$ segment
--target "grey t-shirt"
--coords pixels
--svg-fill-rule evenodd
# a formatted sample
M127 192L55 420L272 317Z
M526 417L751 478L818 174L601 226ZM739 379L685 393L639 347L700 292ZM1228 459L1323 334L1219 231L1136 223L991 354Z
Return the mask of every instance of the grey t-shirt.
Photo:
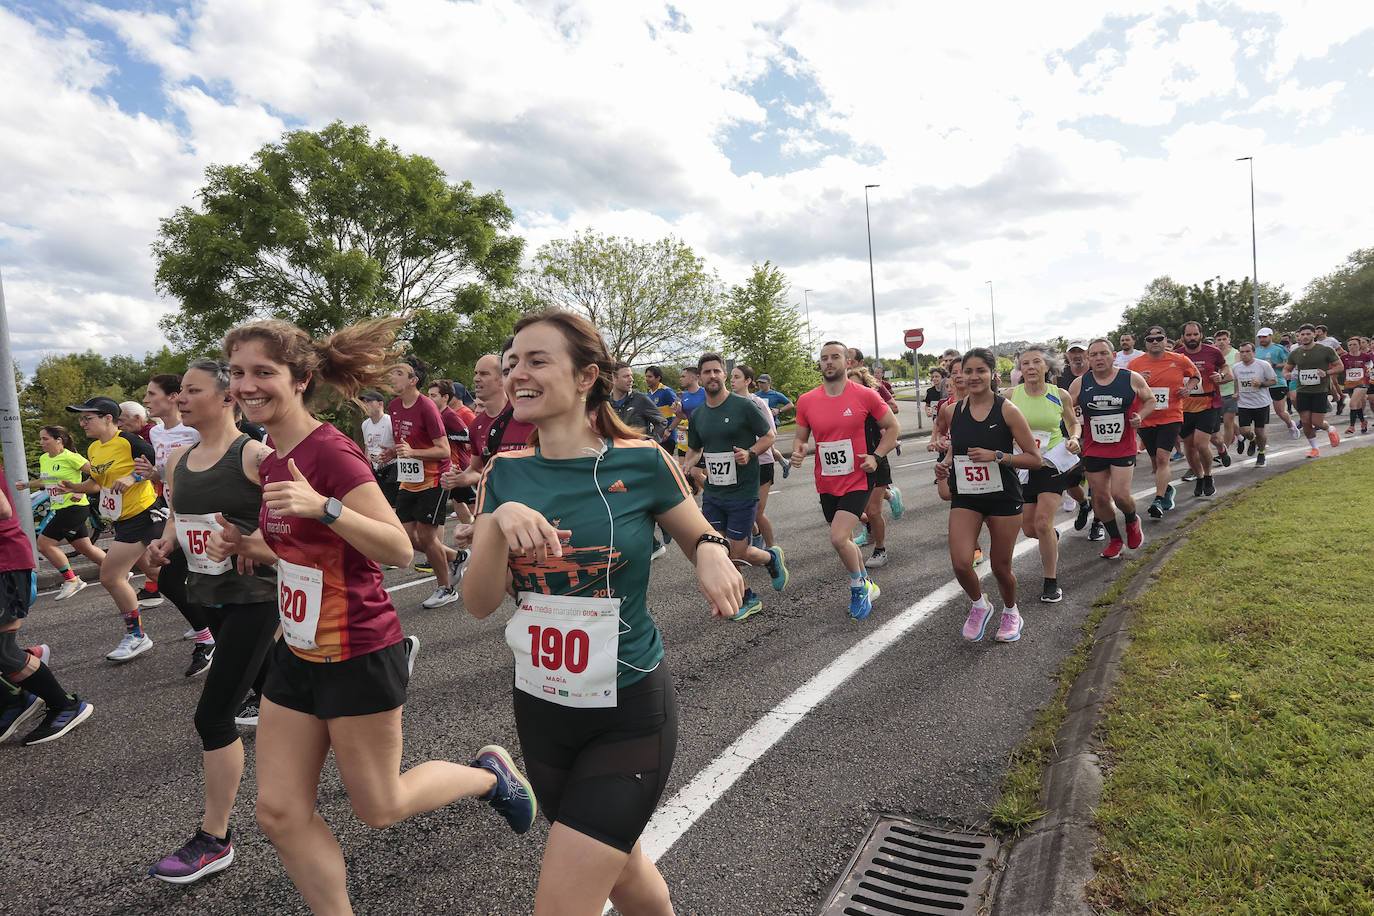
M1267 361L1256 359L1248 366L1239 360L1231 367L1238 391L1238 407L1252 409L1270 406L1272 400L1267 389L1276 384L1277 378L1273 368Z

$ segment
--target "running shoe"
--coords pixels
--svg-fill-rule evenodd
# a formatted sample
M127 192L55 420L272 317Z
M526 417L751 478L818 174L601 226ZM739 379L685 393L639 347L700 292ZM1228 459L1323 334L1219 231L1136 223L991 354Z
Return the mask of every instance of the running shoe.
M1100 541L1106 539L1105 525L1099 520L1094 518L1091 526L1089 530L1088 541Z
M1195 478L1194 497L1199 498L1204 495L1204 488L1205 486L1203 478Z
M1063 511L1066 513L1073 513L1077 507L1077 503L1073 498L1065 496L1063 500Z
M1231 465L1232 461L1229 451L1223 448L1217 457L1217 462L1219 462L1222 467L1228 467Z
M450 586L437 588L433 594L422 602L422 607L429 609L433 609L460 600L461 596L457 589Z
M259 721L261 698L258 693L250 693L236 713L234 720L237 726L257 727Z
M1254 456L1257 448L1257 438L1252 437L1247 439L1246 446L1246 452L1247 456Z
M450 580L450 586L456 590L458 587L466 571L469 554L467 550L458 550L456 558L448 563L448 568Z
M1109 541L1108 546L1101 552L1100 557L1108 559L1118 559L1122 552L1124 545L1123 539L1114 538Z
M85 588L88 584L78 576L72 579L64 581L58 590L54 600L60 601L71 597Z
M408 677L413 675L414 662L419 649L420 643L418 636L412 635L404 639L402 645L407 667Z
M52 653L49 644L38 644L40 645L27 647L25 651L29 654L38 658L41 663L46 664L50 664Z
M858 620L864 619L870 614L872 607L872 601L879 597L881 592L878 586L870 579L864 578L862 586L851 587L851 599L849 611L849 617Z
M133 633L126 633L116 648L106 655L106 659L119 663L127 662L151 648L154 642L146 635L137 635Z
M1165 494L1163 498L1163 508L1167 511L1172 511L1175 507L1176 488L1170 483L1166 488Z
M782 470L782 475L784 479L789 478L791 467L790 459L781 462Z
M1175 461L1184 460L1185 456L1182 452L1178 451L1174 451L1169 458L1171 462Z
M1063 595L1062 589L1058 586L1045 582L1042 589L1042 593L1040 597L1041 602L1048 603L1058 603L1062 601Z
M1128 548L1133 550L1139 548L1143 542L1143 533L1140 519L1138 517L1133 521L1126 523L1126 543Z
M198 632L195 628L191 628L186 631L183 635L182 640L192 640L196 638Z
M1320 456L1319 448L1313 447L1307 452L1305 457L1309 459L1314 459Z
M651 560L655 560L665 555L667 551L667 545L664 543L659 541L655 537L653 549L651 553Z
M1075 530L1081 531L1088 525L1088 521L1091 510L1091 504L1085 501L1079 508L1074 523Z
M55 710L49 709L42 723L24 738L23 745L28 746L44 743L58 739L87 719L93 711L93 705L78 698L73 695L73 705L67 708Z
M766 566L773 586L776 591L783 591L789 580L789 574L785 562L783 551L779 545L766 549L772 558Z
M1299 438L1300 434L1299 428L1295 425L1289 427L1290 437L1295 440Z
M861 547L866 545L868 540L868 532L866 527L860 531L858 535L853 538L853 543L857 546Z
M1001 616L998 630L995 636L995 642L1015 642L1021 637L1023 622L1019 613L1004 609Z
M979 642L983 637L992 612L990 602L986 607L980 608L976 605L971 605L967 618L963 626L962 633L963 639L970 642Z
M1345 429L1344 435L1349 436L1354 435L1354 426L1352 425Z
M895 452L899 458L902 454L902 449L900 441L895 445Z
M189 666L184 673L184 677L193 677L206 672L211 666L216 648L214 644L197 643L193 648L193 653Z
M889 493L891 494L890 505L891 516L893 520L897 520L901 518L904 513L904 505L900 490L897 486L889 486Z
M139 589L136 594L137 601L140 608L149 608L158 606L163 603L164 599L160 593L148 591L145 587Z
M1154 519L1162 519L1164 512L1163 497L1157 495L1147 509L1148 516Z
M1362 435L1367 434L1368 430L1368 425L1367 421L1361 420L1361 427L1360 431Z
M427 561L425 562L420 562L413 565L413 570L419 573L428 574L433 574L434 570L432 565Z
M1258 468L1266 466L1266 456L1264 452L1259 452L1256 457L1255 466Z
M1196 474L1190 467L1182 476L1182 482L1188 482L1198 479Z
M881 568L888 564L888 555L885 548L875 548L873 554L866 562L866 568Z
M42 710L44 706L43 702L35 695L25 690L20 690L17 695L11 695L12 700L0 708L0 743L16 732L21 726L33 716Z
M234 849L231 839L232 833L222 840L199 828L195 834L184 846L161 860L149 869L149 875L164 881L176 884L189 884L228 867L234 860Z
M1328 429L1328 435L1329 441L1332 447L1336 447L1340 445L1341 441L1339 435L1333 430Z
M1202 478L1203 490L1203 494L1209 497L1214 495L1216 490L1213 478L1210 475Z
M980 566L984 559L984 555L980 547L975 546L973 561L974 567Z
M517 834L523 834L528 831L534 822L537 811L537 802L531 784L515 765L508 752L500 746L488 745L480 750L476 759L471 766L487 769L496 776L496 784L490 794L484 799L495 810L504 816L513 831Z
M756 594L752 594L747 595L742 606L738 609L737 613L730 618L733 621L740 621L744 620L760 611L762 607L761 601Z

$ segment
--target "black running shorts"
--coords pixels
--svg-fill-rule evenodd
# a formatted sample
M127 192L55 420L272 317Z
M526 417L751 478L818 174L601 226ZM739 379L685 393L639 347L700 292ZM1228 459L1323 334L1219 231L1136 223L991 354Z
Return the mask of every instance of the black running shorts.
M1172 453L1176 449L1182 424L1179 421L1151 426L1143 426L1138 429L1139 436L1147 454L1152 456L1155 451L1166 451Z
M73 542L90 536L89 521L91 508L87 503L66 506L51 513L45 520L38 534L59 542L64 541Z
M444 525L448 510L447 505L449 491L441 487L435 487L420 491L402 490L398 492L396 507L397 516L402 523L414 522L429 525Z
M838 511L845 511L851 513L857 518L864 513L869 499L869 491L865 489L853 491L840 495L820 493L819 498L825 520L830 525Z
M405 701L408 674L403 641L376 651L337 662L315 662L302 659L293 653L283 638L277 641L270 653L263 695L274 703L322 719L367 715L402 707Z
M1330 403L1326 394L1312 393L1306 393L1299 391L1297 395L1296 408L1299 413L1305 412L1324 415L1330 412Z
M1089 456L1085 455L1082 459L1082 467L1086 473L1093 473L1107 470L1111 467L1135 467L1137 456L1133 455L1116 457L1109 457Z
M1203 410L1190 412L1184 410L1180 435L1185 438L1195 431L1199 431L1210 435L1216 433L1221 427L1221 409L1217 407L1210 407Z
M1239 408L1238 417L1238 422L1241 427L1249 427L1253 425L1258 428L1263 428L1268 424L1271 410L1269 406L1257 408Z

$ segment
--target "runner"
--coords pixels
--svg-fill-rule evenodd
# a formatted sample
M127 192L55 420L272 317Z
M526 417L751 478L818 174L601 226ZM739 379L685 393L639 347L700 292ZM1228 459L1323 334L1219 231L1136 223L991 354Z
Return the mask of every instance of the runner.
M1017 606L1017 581L1012 570L1012 551L1021 526L1022 492L1016 469L1031 470L1042 466L1042 457L1030 427L1019 409L997 393L994 355L984 348L973 348L962 359L968 396L943 408L940 416L951 432L949 454L936 465L937 476L947 484L950 505L948 536L951 564L956 577L972 603L961 634L969 642L981 641L992 611L972 562L973 547L984 524L989 528L991 565L1004 606L995 639L1000 642L1014 642L1021 637L1024 623ZM1020 454L1011 454L1014 446L1021 449Z
M450 451L444 421L433 401L421 395L419 389L424 382L423 367L412 356L390 368L387 376L390 386L398 395L388 405L396 445L397 471L400 488L397 498L396 514L403 524L414 548L425 555L436 579L436 591L421 604L429 610L460 600L460 593L453 583L454 571L449 565L458 560L457 552L443 543L444 520L447 513L448 490L440 481L441 474L450 470Z
M879 459L887 456L895 447L899 431L898 421L875 391L849 382L846 373L847 350L838 340L824 343L819 358L823 384L800 396L797 402L797 417L791 461L793 468L802 467L813 431L816 438L815 482L832 545L849 575L850 597L848 616L861 620L870 614L872 603L882 592L866 575L861 550L853 543L851 535L868 502L868 475L877 469ZM872 415L881 426L882 436L877 448L869 451L866 444L865 419Z
M1325 418L1330 408L1328 394L1333 383L1331 376L1341 364L1334 350L1315 340L1317 328L1305 323L1298 328L1298 345L1290 351L1286 361L1288 377L1297 383L1297 409L1310 449L1305 457L1316 458L1320 454L1315 437L1318 429L1326 430L1331 447L1339 447L1340 437L1329 426Z
M1218 463L1228 467L1232 459L1227 449L1235 448L1237 429L1236 419L1238 410L1237 387L1234 379L1218 386L1222 402L1222 429L1211 437L1211 443L1219 451L1213 463ZM1228 368L1233 368L1238 359L1238 352L1231 344L1231 334L1229 330L1222 329L1214 332L1213 343L1226 360Z
M1347 351L1340 356L1344 367L1344 389L1350 401L1349 425L1345 431L1345 435L1354 435L1356 422L1359 422L1361 435L1368 432L1368 424L1364 414L1368 381L1368 377L1366 365L1369 359L1368 349L1363 339L1358 336L1352 336L1347 343Z
M208 539L227 521L247 536L258 528L262 497L258 469L271 450L236 428L228 365L215 359L192 361L178 387L178 414L196 434L197 442L170 452L163 470L172 513L163 535L149 546L150 561L165 568L173 554L183 555L189 599L206 615L217 640L213 668L209 671L195 712L194 725L202 743L206 804L200 827L184 845L152 866L149 875L171 883L186 884L229 867L234 858L230 819L243 771L244 749L233 719L260 672L278 625L276 576L267 565L243 574L232 560L210 562L206 552Z
M1255 360L1255 345L1243 341L1238 349L1239 359L1232 371L1239 389L1239 433L1244 440L1248 440L1247 454L1256 456L1256 467L1266 466L1267 426L1271 401L1268 390L1278 380L1268 361Z
M675 440L675 431L678 397L671 388L663 385L663 375L660 367L654 365L647 367L644 374L648 398L660 411L665 420L661 434L655 437L656 441L671 453Z
M865 564L866 568L880 568L886 565L889 559L885 544L886 524L882 514L883 505L892 497L892 517L899 520L904 510L899 489L892 486L890 459L885 457L879 460L876 470L868 475L869 499L860 518L862 526L854 541L857 546L862 547L872 540L874 547L873 553ZM869 454L875 453L882 436L882 430L875 418L871 415L865 419L865 447ZM847 371L849 380L878 392L881 397L882 391L875 379L864 366L860 365ZM896 415L895 405L888 403L888 407Z
M1074 413L1068 392L1056 387L1051 391L1047 384L1055 375L1040 347L1027 347L1018 357L1023 383L1009 391L1006 397L1021 413L1029 426L1043 461L1041 466L1017 473L1026 477L1022 487L1021 528L1026 537L1037 539L1042 562L1043 576L1041 602L1058 603L1064 595L1057 582L1058 545L1059 537L1054 520L1065 489L1081 483L1084 477L1080 460L1067 458L1060 446L1066 440L1079 441L1079 422ZM1067 467L1055 466L1056 459Z
M699 383L697 367L693 365L682 368L680 375L683 386L675 412L676 420L675 433L678 456L685 455L688 449L687 440L691 413L704 402L706 393ZM687 476L690 485L694 493L698 493L705 478L705 465L690 469Z
M1190 389L1184 396L1182 422L1180 433L1195 484L1194 497L1213 496L1211 438L1221 427L1221 398L1219 386L1232 378L1224 356L1217 348L1203 342L1201 326L1196 320L1184 324L1181 343L1174 349L1193 362L1199 373L1200 387ZM1229 466L1231 460L1229 454L1222 452L1222 466ZM1185 475L1186 482L1191 476Z
M694 420L689 431L689 452L679 461L684 473L704 457L707 473L700 510L710 526L729 541L730 558L738 564L766 567L775 590L781 591L789 579L781 547L762 549L749 544L754 528L759 496L759 457L770 450L776 437L769 419L749 397L732 393L727 387L723 358L717 353L705 353L698 359L698 375L707 395L704 402L693 411ZM741 604L731 620L741 621L758 612L762 606L758 596L746 586Z
M399 489L395 453L395 443L391 418L385 411L385 397L374 388L361 392L360 399L366 415L361 424L363 444L374 472L374 476L389 504L395 506Z
M427 389L429 398L439 410L449 449L450 469L466 470L470 464L472 455L470 423L476 416L463 405L452 380L440 379L431 383ZM472 521L470 505L475 498L475 492L468 488L449 489L449 497L455 509L451 515L461 523L468 523ZM457 576L451 580L451 587L457 591ZM459 557L459 568L462 568L463 557Z
M126 401L118 403L121 412L118 424L119 430L142 438L146 441L151 441L149 433L153 425L148 419L146 408L140 403L133 401Z
M383 496L359 447L332 426L317 421L307 406L323 383L351 398L365 384L376 384L395 360L394 335L406 318L364 321L318 342L287 321L269 320L235 328L224 338L233 395L250 419L265 426L275 449L259 465L263 503L257 532L245 536L233 524L211 534L205 555L214 563L236 555L242 562L277 565L280 618L284 634L271 653L257 736L258 822L308 906L315 912L351 913L342 850L315 807L321 770L331 748L354 812L367 825L379 829L463 798L486 798L518 834L532 825L536 806L526 782L502 748L484 747L472 766L432 760L401 773L402 711L408 679L405 643L396 611L382 585L379 563L408 564L414 546Z
M775 419L780 420L784 414L795 411L795 404L782 392L772 387L771 376L767 373L758 374L757 383L758 389L757 396L763 399L768 405Z
M1266 360L1275 371L1277 382L1269 391L1274 412L1287 427L1292 438L1298 438L1299 432L1287 409L1288 386L1284 373L1284 368L1289 351L1287 346L1273 342L1273 328L1263 327L1257 334L1256 358Z
M81 415L80 422L91 443L88 449L88 460L91 468L89 480L56 482L52 487L59 493L99 494L97 508L101 515L113 522L114 540L100 568L101 583L113 599L124 621L126 632L117 647L106 655L106 659L119 663L127 662L150 649L154 643L143 628L137 595L128 580L128 574L157 534L151 511L156 498L153 484L135 471L134 459L140 456L150 461L156 459L152 444L136 435L120 431L117 422L120 416L120 406L110 398L96 396L79 405L68 405L67 410Z
M1109 559L1119 558L1124 544L1133 550L1143 543L1143 534L1131 488L1137 450L1134 432L1155 408L1155 398L1145 380L1133 371L1113 367L1113 352L1107 339L1098 338L1089 344L1090 371L1075 381L1068 394L1080 406L1083 416L1085 437L1081 444L1071 439L1067 444L1070 451L1082 453L1095 515L1103 523L1110 540L1101 557ZM1116 508L1122 511L1126 525L1126 538L1124 542L1116 520Z
M663 413L655 402L645 393L633 390L633 370L627 362L615 363L611 405L625 426L641 429L650 440L663 444L665 431L669 428L668 416Z
M472 567L463 587L466 607L481 620L503 605L509 576L518 592L517 609L504 630L515 659L513 701L522 750L550 826L533 912L599 913L608 899L622 913L672 913L668 887L638 841L664 789L676 749L677 709L660 635L647 606L650 531L656 523L667 528L697 568L697 580L716 617L732 617L743 599L743 581L691 497L685 481L666 452L621 424L608 404L612 366L605 343L590 322L571 313L548 311L520 319L508 361L507 389L519 420L538 426L533 447L492 457L480 484Z
M83 473L91 472L87 460L74 451L74 444L66 429L58 424L40 428L39 443L44 452L39 457L40 479L31 481L21 480L14 483L17 489L44 488L49 494L49 513L37 533L37 545L40 552L64 579L54 600L65 600L85 588L87 584L72 569L66 555L58 545L61 540L67 540L76 551L94 563L98 570L106 554L91 541L89 524L90 504L85 494L77 492L57 493L54 485L59 481L81 482Z
M782 458L776 446L776 418L767 400L751 392L751 386L754 380L754 370L749 365L738 364L730 374L731 392L750 400L759 407L775 436L774 443L770 448L759 455L759 500L755 518L754 532L750 539L750 545L766 551L776 545L775 534L771 520L767 518L765 510L775 477L776 465L781 462L785 467L790 467Z
M923 398L927 413L927 417L933 421L938 412L938 404L945 396L945 385L946 373L939 366L931 368L929 375L929 384Z
M1170 481L1171 476L1170 465L1182 426L1183 414L1183 398L1191 379L1198 378L1198 371L1191 359L1167 349L1168 339L1163 327L1157 325L1149 328L1145 335L1146 353L1132 361L1128 369L1143 377L1153 396L1154 408L1142 421L1138 434L1152 463L1156 493L1146 512L1151 518L1158 519L1175 507L1176 490Z
M1066 488L1067 501L1076 504L1077 510L1074 525L1075 530L1089 529L1088 541L1103 541L1106 537L1103 521L1093 516L1089 527L1089 520L1092 510L1092 503L1090 494L1082 485ZM1068 343L1065 352L1065 364L1056 381L1058 387L1062 390L1068 391L1075 380L1081 377L1088 369L1087 342L1079 340ZM1081 427L1082 415L1078 405L1075 400L1072 405Z
M1129 332L1123 332L1119 338L1121 349L1115 353L1113 364L1115 368L1128 368L1131 361L1143 355L1141 351L1135 349L1135 337Z

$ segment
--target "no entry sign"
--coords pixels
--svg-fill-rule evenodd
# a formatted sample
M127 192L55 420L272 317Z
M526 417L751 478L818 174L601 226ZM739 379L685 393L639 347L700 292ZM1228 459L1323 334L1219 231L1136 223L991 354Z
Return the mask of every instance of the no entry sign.
M918 350L924 342L923 328L918 328L905 331L904 341L907 347L912 350Z

